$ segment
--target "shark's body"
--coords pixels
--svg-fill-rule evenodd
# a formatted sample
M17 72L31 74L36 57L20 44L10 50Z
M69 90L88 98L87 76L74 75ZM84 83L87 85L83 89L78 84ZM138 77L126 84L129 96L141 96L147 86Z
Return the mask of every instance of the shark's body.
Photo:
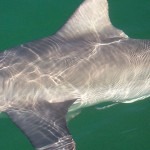
M63 149L68 150L75 149L74 143L71 138L66 126L65 116L69 106L74 102L83 105L87 105L94 104L100 101L108 101L113 100L122 102L140 99L150 96L150 69L149 65L150 61L150 41L146 40L141 40L131 39L121 31L112 26L108 14L107 0L85 0L64 27L54 35L40 40L28 43L22 45L4 52L0 56L0 111L6 111L13 120L26 134L35 148L45 150Z

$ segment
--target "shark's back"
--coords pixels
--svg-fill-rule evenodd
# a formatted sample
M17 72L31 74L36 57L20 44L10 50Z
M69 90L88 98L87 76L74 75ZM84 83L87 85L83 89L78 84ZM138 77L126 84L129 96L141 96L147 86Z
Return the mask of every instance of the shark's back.
M65 117L70 106L74 103L79 103L82 105L92 104L96 103L98 99L105 99L109 100L113 97L117 96L113 93L117 91L121 95L120 88L126 80L128 83L127 90L130 84L127 80L136 82L144 75L137 72L144 67L148 67L149 58L144 54L150 55L149 46L149 41L134 40L129 38L124 32L116 28L111 24L108 13L108 5L107 0L85 0L69 20L55 35L21 45L8 51L6 51L0 55L0 84L2 85L0 88L0 110L7 112L10 117L16 124L26 135L36 149L43 150L52 150L59 149L71 150L75 149L75 144L67 128ZM150 92L148 87L150 79L148 69L146 79L142 84L148 81L142 94ZM131 86L130 90L137 91L136 86ZM134 73L129 72L135 68ZM142 63L140 57L144 58ZM138 48L143 49L142 53ZM137 65L137 63L141 63L142 65ZM110 98L111 94L114 95ZM111 90L116 88L116 90Z

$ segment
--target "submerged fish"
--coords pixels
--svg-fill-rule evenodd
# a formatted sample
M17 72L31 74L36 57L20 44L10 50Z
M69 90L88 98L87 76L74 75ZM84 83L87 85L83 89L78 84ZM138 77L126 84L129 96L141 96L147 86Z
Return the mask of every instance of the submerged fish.
M20 46L7 50L0 54L0 111L6 112L16 124L26 135L34 147L39 150L63 150L61 149L70 150L75 149L75 144L67 128L65 117L69 107L73 104L76 110L80 107L91 105L104 101L108 101L112 100L120 102L130 102L148 97L150 94L150 69L149 65L150 61L150 40L143 40L131 39L122 31L112 26L108 14L108 7L107 0L85 0L69 20L55 35L35 41L20 45Z

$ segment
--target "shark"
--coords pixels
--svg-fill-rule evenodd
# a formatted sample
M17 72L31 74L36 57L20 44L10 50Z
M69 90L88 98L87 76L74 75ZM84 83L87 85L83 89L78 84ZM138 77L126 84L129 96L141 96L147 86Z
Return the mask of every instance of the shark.
M75 109L79 109L81 107L92 105L100 102L111 101L113 100L117 102L131 102L143 99L150 96L150 40L131 39L121 30L114 27L110 21L108 4L107 0L84 0L75 12L62 28L53 35L48 37L23 44L14 48L8 49L0 53L0 111L7 113L12 120L22 131L26 135L33 146L37 150L75 150L75 143L67 127L66 119L66 115L70 106Z

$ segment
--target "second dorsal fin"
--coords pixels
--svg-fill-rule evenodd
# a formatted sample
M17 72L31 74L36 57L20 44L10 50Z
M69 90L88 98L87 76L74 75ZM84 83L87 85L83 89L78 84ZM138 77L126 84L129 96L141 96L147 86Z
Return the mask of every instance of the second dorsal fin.
M64 26L57 34L58 35L65 39L76 38L86 34L91 33L97 34L99 35L98 37L103 40L103 39L107 38L120 37L127 37L127 35L123 32L120 30L119 30L112 26L112 25L109 18L108 9L108 4L107 0L85 0L80 6L77 10Z

